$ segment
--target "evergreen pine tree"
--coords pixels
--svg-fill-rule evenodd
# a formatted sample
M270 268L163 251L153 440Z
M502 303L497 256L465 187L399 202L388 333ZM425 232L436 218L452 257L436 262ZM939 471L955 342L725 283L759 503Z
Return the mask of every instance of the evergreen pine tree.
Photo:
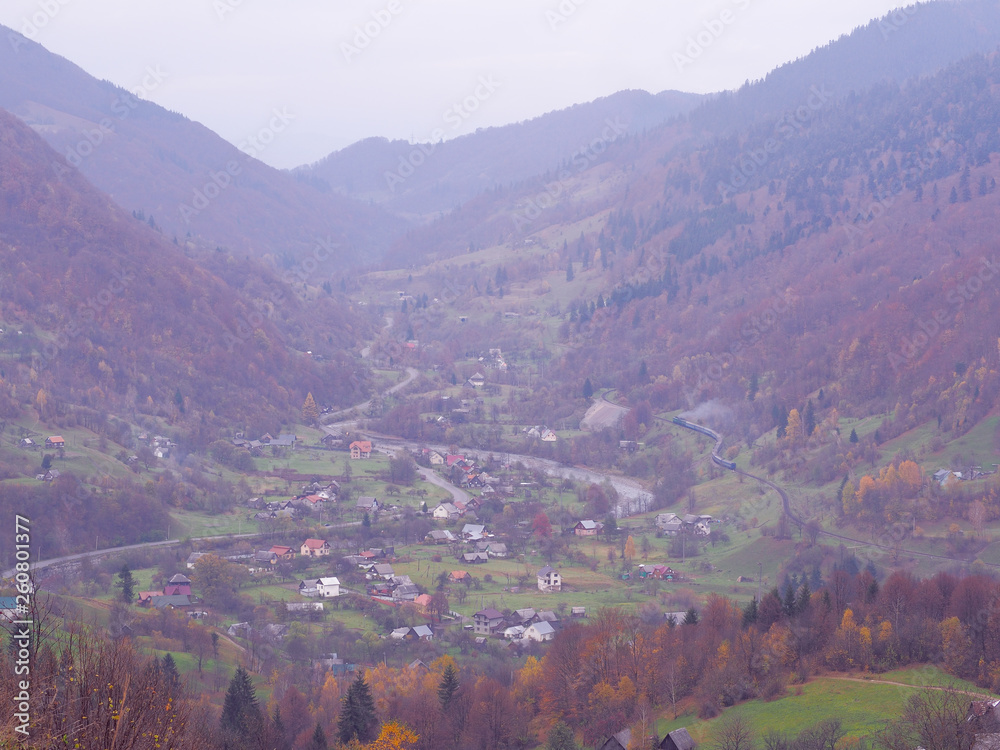
M582 393L584 398L590 398L593 396L594 390L591 382L589 378L586 378L583 389Z
M171 654L167 652L162 659L162 677L164 685L168 695L176 695L180 685L180 676L173 658Z
M450 662L445 668L438 690L438 696L443 710L446 710L451 703L460 685L458 676L458 672Z
M328 750L328 745L326 737L321 725L317 722L313 735L308 746L309 750Z
M758 604L756 598L753 598L743 610L742 624L745 629L752 624L756 623L758 619Z
M849 443L855 444L859 442L859 438L855 428L852 428L849 438Z
M356 680L352 683L342 701L342 707L338 723L338 734L342 743L346 744L356 737L362 742L372 741L377 735L378 723L375 711L375 705L368 686L364 679L364 673L359 670Z
M685 616L683 622L684 625L696 625L699 620L698 614L696 609L692 606L686 611Z
M273 733L276 739L278 748L282 748L287 747L286 729L281 716L280 706L275 705L274 712L272 718L272 727Z
M135 595L135 580L127 564L123 564L122 568L118 575L118 581L115 585L121 589L121 601L126 604L130 604L134 601Z
M262 717L257 698L250 676L242 667L238 667L227 690L220 720L220 725L224 733L234 740L246 742L259 735L262 723Z

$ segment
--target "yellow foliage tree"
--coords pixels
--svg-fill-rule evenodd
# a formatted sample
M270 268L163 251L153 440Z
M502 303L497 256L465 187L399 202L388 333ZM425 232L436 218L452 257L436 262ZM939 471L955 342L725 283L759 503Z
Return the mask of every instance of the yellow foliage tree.
M788 414L786 433L786 437L789 443L794 444L800 442L803 436L803 430L801 418L798 410L794 408Z
M310 424L314 424L318 421L319 413L317 405L311 392L308 392L302 407L302 416L305 421Z
M623 552L625 559L630 563L635 556L636 552L635 545L633 537L629 535L626 541Z
M370 744L364 746L364 750L410 750L419 739L418 735L396 721L390 721L383 725L379 737Z

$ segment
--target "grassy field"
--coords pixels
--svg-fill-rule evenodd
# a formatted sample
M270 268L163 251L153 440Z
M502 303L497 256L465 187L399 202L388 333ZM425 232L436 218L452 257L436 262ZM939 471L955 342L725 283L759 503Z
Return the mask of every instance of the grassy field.
M826 719L840 719L846 732L846 741L853 741L870 735L884 725L885 721L898 718L908 698L921 688L887 684L888 680L923 685L933 669L899 670L875 677L883 682L854 678L830 676L816 678L804 685L790 687L783 698L771 701L753 701L725 710L722 715L712 720L702 721L689 711L674 720L669 713L657 723L660 736L677 728L686 727L697 744L709 743L721 722L734 712L742 714L758 728L795 734ZM951 683L942 672L932 679L946 685ZM962 683L956 683L960 690L966 688Z

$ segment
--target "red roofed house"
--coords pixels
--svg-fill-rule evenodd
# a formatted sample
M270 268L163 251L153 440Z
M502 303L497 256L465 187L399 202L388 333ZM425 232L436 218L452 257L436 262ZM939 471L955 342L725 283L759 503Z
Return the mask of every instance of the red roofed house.
M58 435L46 438L45 443L45 448L65 448L65 441L63 437Z
M295 552L291 547L279 545L273 545L268 551L276 555L279 560L293 560Z
M418 609L420 611L425 614L428 612L431 605L432 597L428 594L420 594L415 598L414 603Z
M463 462L465 459L464 455L458 454L451 454L446 457L446 464L448 468L452 467L455 463L459 462Z
M372 445L371 441L354 441L349 446L352 459L366 459L370 458L372 450Z
M324 540L311 538L304 541L300 549L300 554L309 557L328 556L331 550L328 542Z
M191 595L191 583L190 579L183 575L178 573L173 576L163 590L163 595Z

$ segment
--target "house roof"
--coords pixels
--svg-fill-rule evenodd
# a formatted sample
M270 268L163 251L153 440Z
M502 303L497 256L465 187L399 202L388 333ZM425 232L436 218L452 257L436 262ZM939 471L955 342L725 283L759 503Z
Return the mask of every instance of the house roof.
M451 571L451 578L455 580L461 580L469 576L469 572L462 570Z
M418 625L413 628L414 633L416 634L418 638L430 637L433 636L433 632L429 626L425 625Z
M287 554L293 551L291 547L280 545L273 545L268 551L280 556Z
M324 577L319 579L318 580L319 584L325 586L332 586L334 585L339 586L341 581L336 577Z
M492 620L495 619L503 619L503 614L494 608L487 608L475 613L475 616L486 617L484 618Z
M537 571L537 577L544 577L557 572L555 569L550 566L546 566Z
M183 574L178 573L169 579L169 584L190 584L191 580Z
M161 595L152 597L151 601L154 606L158 608L169 606L177 607L184 606L190 606L191 602L190 596L186 595Z
M539 635L555 634L555 630L549 622L543 620L532 624L526 629L532 630Z
M361 496L357 498L356 506L360 508L368 508L372 507L377 506L377 499L372 496Z
M592 520L582 520L578 522L577 527L579 527L588 530L597 529L597 523Z
M390 634L390 637L396 639L401 639L405 637L410 631L410 627L402 627L394 629Z
M304 541L302 546L306 547L310 549L320 549L327 545L327 541L320 539L309 538Z
M371 452L372 448L372 444L371 441L354 441L349 446L352 450L356 445L361 452Z
M374 565L374 570L378 575L383 576L388 575L390 576L394 574L393 568L390 564L384 563Z
M48 441L53 442L65 442L64 438L58 435L54 435L47 438Z
M677 750L693 750L695 743L693 739L688 732L686 728L680 728L671 732L667 735L673 742Z
M429 594L419 594L414 601L418 606L428 606L431 604L432 598Z
M300 581L299 588L301 589L303 588L307 589L316 588L321 580L319 579L303 579Z

